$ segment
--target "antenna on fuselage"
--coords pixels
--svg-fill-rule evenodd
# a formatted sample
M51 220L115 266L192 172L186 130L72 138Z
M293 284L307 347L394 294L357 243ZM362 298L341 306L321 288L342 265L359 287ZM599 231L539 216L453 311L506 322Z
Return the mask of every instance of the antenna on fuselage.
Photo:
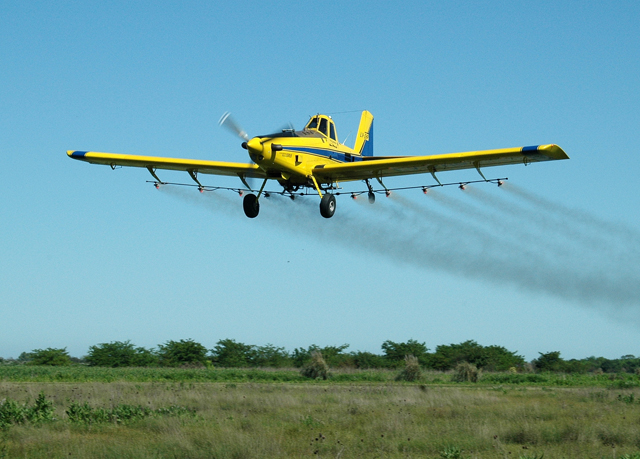
M351 135L352 131L350 131L348 135L345 138L343 142L341 142L341 144L346 146L346 142L350 135Z

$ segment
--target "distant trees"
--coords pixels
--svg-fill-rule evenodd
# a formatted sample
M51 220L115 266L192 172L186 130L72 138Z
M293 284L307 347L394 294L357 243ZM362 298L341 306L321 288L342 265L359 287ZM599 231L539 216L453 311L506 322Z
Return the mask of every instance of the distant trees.
M133 366L140 367L158 365L158 357L152 350L148 350L142 347L136 347L129 341L119 342L121 341L115 341L110 343L106 343L90 346L89 351L85 359L90 366L115 367L126 367Z
M471 339L458 344L438 345L434 352L430 352L425 343L412 339L405 342L384 341L381 346L382 354L365 351L348 351L349 344L320 346L314 344L307 347L296 348L291 352L271 344L260 346L238 342L233 339L220 339L211 350L191 339L170 341L151 349L136 346L129 341L117 341L92 345L84 359L70 357L66 349L53 348L37 349L23 353L16 359L0 359L0 365L50 365L55 366L79 364L102 367L190 366L243 367L262 367L283 368L288 367L307 368L321 359L329 367L337 368L341 367L363 369L390 368L406 368L409 360L414 368L416 360L421 369L448 371L458 368L463 362L471 365L479 371L522 371L530 367L539 372L555 372L578 373L596 372L603 373L640 373L640 359L630 354L613 360L600 357L564 360L559 351L542 353L528 365L522 356L501 346L484 346Z
M198 343L191 339L176 341L168 341L163 345L159 345L157 354L159 363L164 366L197 365L206 365L207 361L207 355L208 351L202 344Z
M537 370L543 372L557 372L562 371L565 365L565 361L560 357L560 351L555 351L542 354L544 353L539 353L540 357L532 361L532 363Z
M420 343L414 339L410 339L405 343L398 343L388 340L381 345L384 355L385 360L391 365L388 366L399 366L404 364L406 356L411 355L418 359L419 364L426 365L428 362L428 349L424 343Z
M66 366L71 364L71 359L65 348L48 348L46 349L35 349L28 353L22 353L18 359L30 365Z
M466 362L476 366L479 369L483 369L487 371L505 371L512 367L521 368L525 365L525 361L523 357L500 346L483 346L472 340L469 340L459 344L441 345L436 347L435 353L429 355L427 365L431 368L444 371L455 368L459 363Z

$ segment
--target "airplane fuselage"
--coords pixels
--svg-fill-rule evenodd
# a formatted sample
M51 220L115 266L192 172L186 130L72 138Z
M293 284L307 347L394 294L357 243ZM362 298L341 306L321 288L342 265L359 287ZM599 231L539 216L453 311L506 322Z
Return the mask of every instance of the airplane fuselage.
M362 160L361 155L355 153L354 150L328 137L317 131L309 130L291 132L286 137L280 134L276 137L272 136L255 137L244 145L248 150L252 160L267 173L268 177L275 179L282 183L286 183L295 186L308 186L313 169L332 163L340 163L358 161Z

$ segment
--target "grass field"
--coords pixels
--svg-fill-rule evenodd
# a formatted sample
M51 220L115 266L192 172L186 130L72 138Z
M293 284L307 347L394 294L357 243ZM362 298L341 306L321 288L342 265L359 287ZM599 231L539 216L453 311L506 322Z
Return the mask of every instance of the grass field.
M428 374L420 384L395 383L390 371L382 381L278 382L223 382L167 381L159 377L150 382L113 378L113 382L102 382L92 373L91 382L37 382L13 381L0 371L0 400L11 400L32 405L41 391L53 405L55 420L11 425L0 430L0 457L211 458L329 457L338 458L374 457L395 458L541 458L640 458L640 389L616 385L609 377L607 387L597 379L589 386L579 379L575 385L530 385L538 382L509 385L487 382L476 384L439 384L433 379L449 380L443 373ZM72 419L67 412L71 406L112 413L127 407L139 407L140 416L124 417ZM355 372L344 372L352 378L363 376Z

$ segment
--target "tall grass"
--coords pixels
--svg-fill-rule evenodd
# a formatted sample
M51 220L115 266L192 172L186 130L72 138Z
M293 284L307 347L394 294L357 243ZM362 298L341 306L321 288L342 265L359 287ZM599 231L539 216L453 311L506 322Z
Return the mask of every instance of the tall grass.
M380 369L370 370L360 370L344 368L332 368L326 379L313 379L303 376L297 368L286 369L256 368L168 368L164 367L146 368L113 368L81 366L55 367L46 366L0 365L0 381L25 382L115 382L120 381L139 382L265 382L321 384L356 382L393 382L397 375L396 371ZM482 378L477 384L490 385L561 386L570 387L605 387L621 389L640 387L640 375L627 373L613 374L582 374L483 372ZM421 371L419 380L420 384L451 384L452 372Z
M292 384L161 382L139 383L22 383L2 382L0 386L0 399L16 400L20 404L35 400L40 392L52 403L55 420L36 425L28 423L12 426L0 433L0 449L8 457L50 458L75 457L133 457L246 458L318 456L347 458L364 457L406 458L413 457L439 458L444 456L466 458L539 457L575 459L632 456L640 452L639 409L640 389L569 388L493 387L469 385L457 386L408 385L389 382L374 384ZM106 422L74 422L67 412L70 406L91 408L86 412L110 412ZM182 407L183 415L148 416L170 406ZM127 422L117 422L115 413L120 413L129 406Z

